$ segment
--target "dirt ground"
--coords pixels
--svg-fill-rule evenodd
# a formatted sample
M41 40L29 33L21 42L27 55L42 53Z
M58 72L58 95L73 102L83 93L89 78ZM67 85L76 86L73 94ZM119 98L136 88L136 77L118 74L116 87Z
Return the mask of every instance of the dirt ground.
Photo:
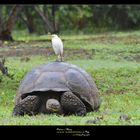
M35 42L25 43L11 42L13 43L5 44L1 44L0 46L1 50L0 53L0 57L10 57L15 56L19 57L35 55L39 55L50 56L54 55L54 52L52 47L39 47L43 44L40 42L36 42L36 46L35 47ZM92 57L92 54L93 56L95 52L94 48L91 52L91 50L83 49L78 49L64 48L64 56L68 56L71 57L75 56L79 57L81 56L85 58L85 57L88 58Z
M49 57L54 55L54 53L53 49L49 43L50 42L40 41L23 42L19 42L13 41L15 42L6 43L0 42L0 58L5 57L11 57L15 56L20 57L24 57L34 55L40 55ZM96 55L96 51L98 51L99 50L91 49L81 49L64 48L64 57L67 56L69 58L76 58L80 59L81 58L88 59L92 59ZM128 56L121 57L129 61L133 61L140 62L140 54L138 53L136 54L131 54ZM45 47L44 47L40 47L44 45ZM116 54L114 55L117 55L117 51ZM45 46L50 46L48 47Z

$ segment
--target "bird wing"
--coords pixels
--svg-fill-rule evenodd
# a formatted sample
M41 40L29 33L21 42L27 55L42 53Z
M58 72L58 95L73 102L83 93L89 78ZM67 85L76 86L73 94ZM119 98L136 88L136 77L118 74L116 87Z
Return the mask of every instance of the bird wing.
M61 54L59 53L63 54L63 43L60 38L52 38L52 46L54 50L55 54Z

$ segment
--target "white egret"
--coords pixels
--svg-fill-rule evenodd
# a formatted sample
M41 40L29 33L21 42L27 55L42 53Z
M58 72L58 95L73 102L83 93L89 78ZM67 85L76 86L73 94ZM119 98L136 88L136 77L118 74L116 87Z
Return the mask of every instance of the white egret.
M63 43L61 39L55 34L52 34L52 41L51 39L53 49L55 53L58 57L58 60L56 61L63 61Z

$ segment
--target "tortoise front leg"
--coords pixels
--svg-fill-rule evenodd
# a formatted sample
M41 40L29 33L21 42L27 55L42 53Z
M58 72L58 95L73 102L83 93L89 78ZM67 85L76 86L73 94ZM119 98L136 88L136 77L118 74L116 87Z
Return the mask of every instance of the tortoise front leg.
M32 96L28 96L22 100L21 101L19 104L15 105L15 107L14 107L12 115L15 116L22 116L26 114L30 115L34 115L37 114L40 106L40 101L39 97L38 97L34 95Z
M86 113L86 108L83 102L75 95L71 92L66 92L62 94L61 99L61 104L64 111L64 113L69 114L75 114L79 116L85 115Z

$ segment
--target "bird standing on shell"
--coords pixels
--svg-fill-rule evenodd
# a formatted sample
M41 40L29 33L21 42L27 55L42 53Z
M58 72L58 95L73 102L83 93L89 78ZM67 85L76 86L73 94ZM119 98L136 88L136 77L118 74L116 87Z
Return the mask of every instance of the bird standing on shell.
M55 53L58 57L59 58L55 61L63 61L63 43L61 39L55 34L52 34L52 41L51 39L53 49Z

